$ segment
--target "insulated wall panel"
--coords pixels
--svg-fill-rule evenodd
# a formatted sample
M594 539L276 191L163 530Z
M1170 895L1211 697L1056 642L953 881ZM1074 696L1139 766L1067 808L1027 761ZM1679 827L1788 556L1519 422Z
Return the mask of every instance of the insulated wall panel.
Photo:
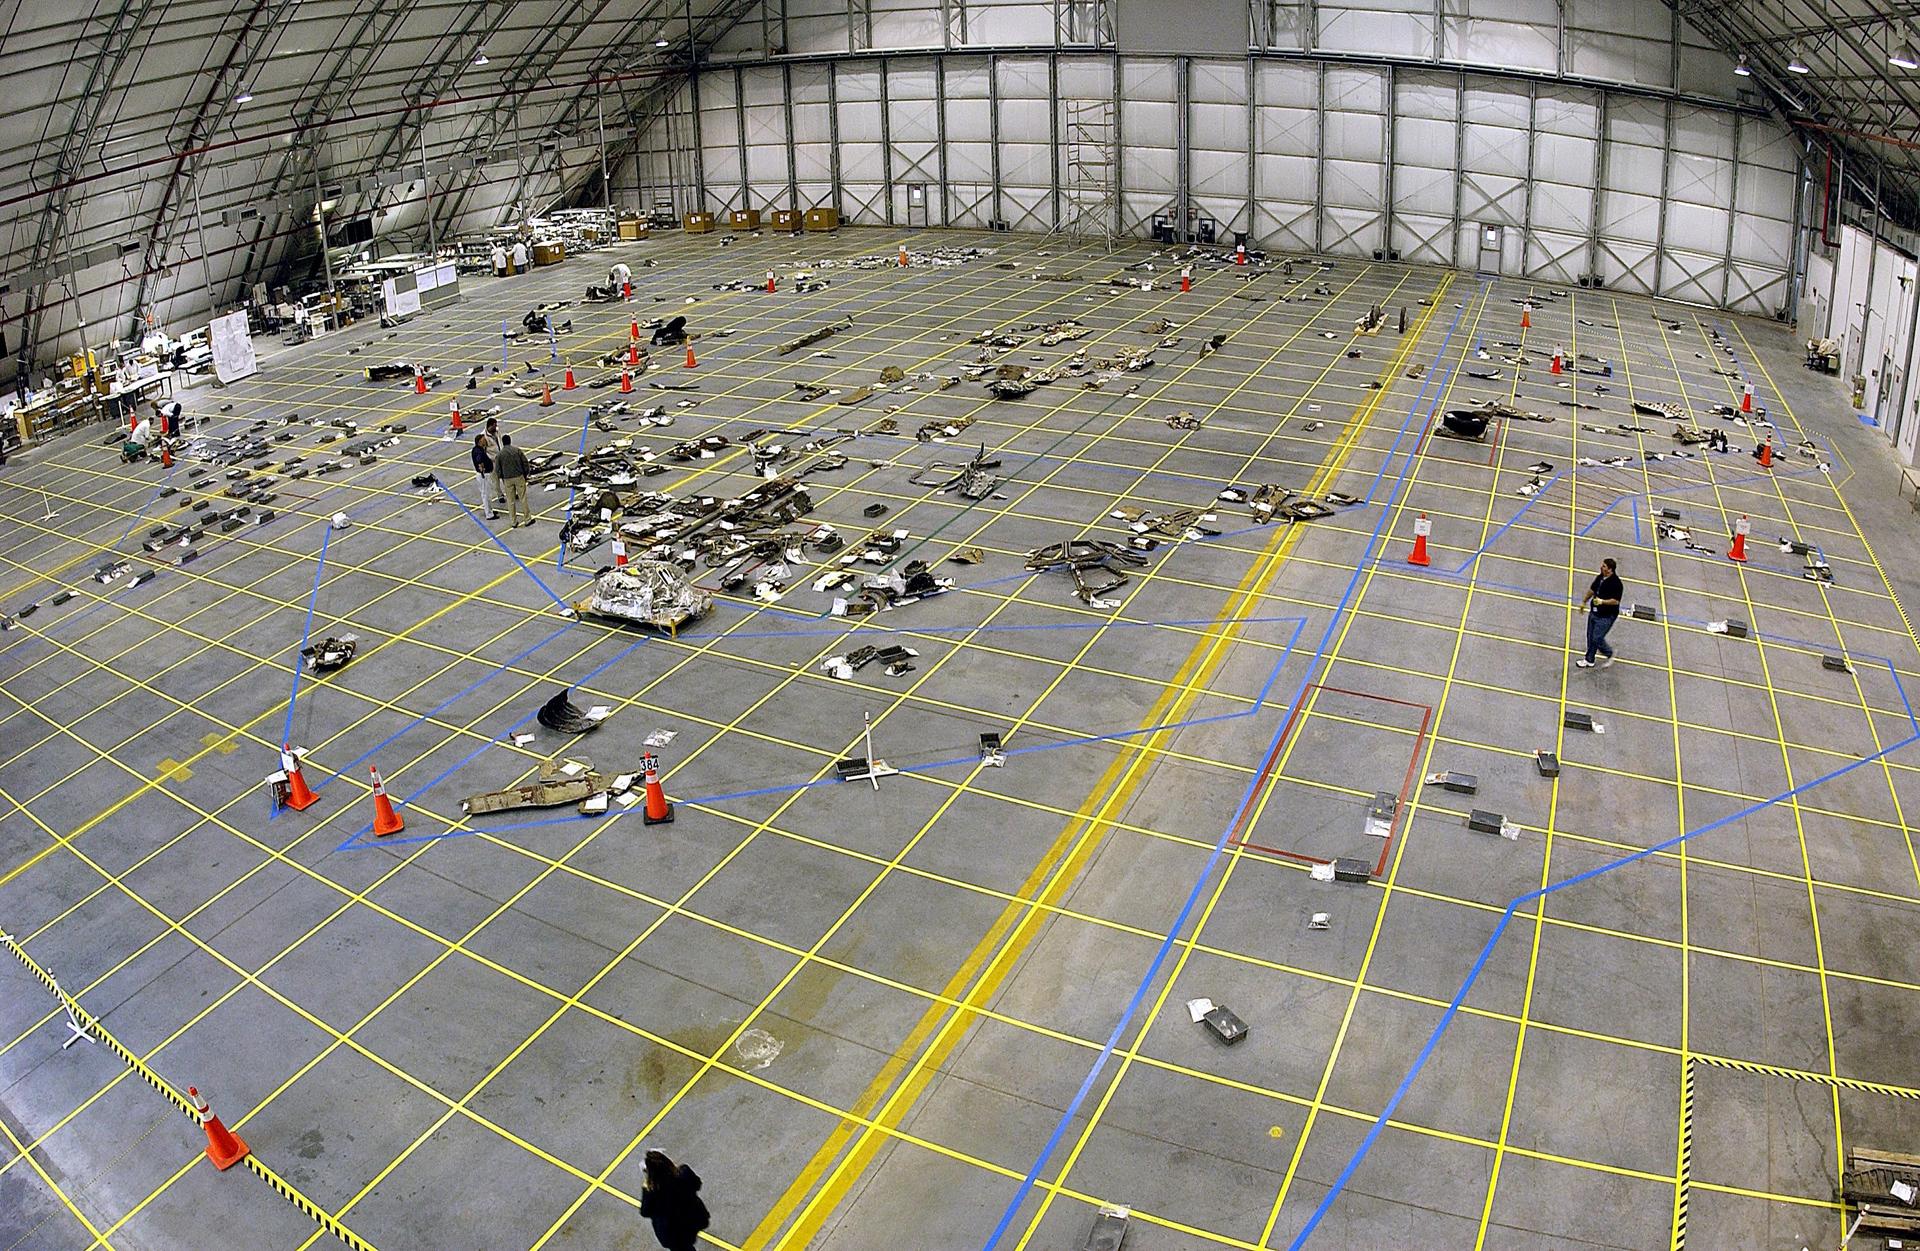
M1044 57L999 57L997 68L998 80L1002 207L1006 219L1018 230L1049 231L1057 225L1055 196L1056 164L1052 100L1048 62Z
M949 58L945 72L947 155L948 183L946 201L949 225L984 227L993 216L993 120L989 104L989 79L986 59Z
M873 59L838 63L835 67L836 115L839 139L837 146L841 170L841 208L843 219L850 224L884 224L887 219L887 158L882 140L884 131L879 62Z
M1394 108L1395 150L1393 236L1387 245L1400 253L1403 260L1420 263L1453 265L1459 124L1461 81L1458 76L1402 72L1396 75Z
M786 85L780 67L749 67L740 72L747 146L747 170L750 202L754 207L773 208L789 207L793 197L788 168L789 139L786 117Z
M831 65L795 65L790 68L793 96L794 159L798 208L829 207L838 205L838 193L834 178L837 154L833 139L831 79L833 72Z
M1263 247L1289 251L1313 251L1318 239L1319 66L1303 61L1261 62L1256 68L1257 94L1254 160L1256 183L1254 239Z
M1247 159L1249 71L1245 60L1235 61L1193 61L1190 67L1188 125L1190 204L1220 225L1222 239L1231 239L1233 230L1252 230L1248 206L1251 196L1250 165Z
M1598 153L1599 95L1576 88L1539 88L1534 105L1534 170L1524 273L1569 284L1586 272L1587 251L1595 207L1593 176Z
M740 124L734 75L729 72L703 74L699 81L699 131L706 200L702 208L723 215L731 209L741 207L745 172L741 162L740 143Z
M906 225L909 184L924 184L928 192L928 225L939 223L941 193L938 154L940 122L936 85L936 73L931 59L896 59L886 63L887 107L889 126L892 213L887 220Z
M1521 273L1523 228L1526 224L1530 123L1530 103L1524 83L1469 78L1464 95L1462 158L1460 184L1461 256L1478 259L1478 227L1485 225L1504 226L1501 273Z
M1771 316L1785 309L1792 266L1794 202L1799 189L1797 145L1790 132L1770 120L1745 118L1740 121L1731 253L1723 302L1733 309Z
M1124 61L1120 121L1124 147L1122 158L1124 184L1121 190L1121 220L1124 233L1147 234L1154 214L1173 211L1179 187L1175 156L1178 139L1177 88L1174 60L1155 58L1128 58Z
M1384 246L1384 170L1386 135L1385 103L1386 71L1369 68L1328 67L1324 82L1324 109L1321 246L1326 252L1365 255Z
M1672 147L1667 154L1667 208L1660 273L1661 295L1696 303L1717 303L1723 286L1733 186L1733 117L1723 111L1673 106Z
M1629 97L1615 97L1608 105L1606 175L1599 227L1599 273L1608 287L1648 294L1654 292L1657 242L1660 230L1665 161L1665 103Z

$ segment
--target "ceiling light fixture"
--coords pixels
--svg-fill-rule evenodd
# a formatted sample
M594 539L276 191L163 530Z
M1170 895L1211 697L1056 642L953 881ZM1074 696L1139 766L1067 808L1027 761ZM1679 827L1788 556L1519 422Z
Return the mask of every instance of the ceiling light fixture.
M1912 45L1904 41L1895 47L1889 55L1889 63L1901 69L1910 70L1920 67L1920 57L1917 57Z
M1751 71L1747 57L1743 52L1738 57L1737 62L1733 70L1736 75L1744 77L1751 75Z
M1805 75L1811 72L1810 68L1796 52L1789 61L1786 67L1787 71L1797 74Z
M479 51L476 55L472 63L475 67L485 66L489 64L489 59L484 51Z
M664 48L669 46L669 40L663 37L656 39L654 46L658 48Z
M237 104L244 104L250 102L253 98L252 93L246 89L242 89L240 93L235 96L234 101Z

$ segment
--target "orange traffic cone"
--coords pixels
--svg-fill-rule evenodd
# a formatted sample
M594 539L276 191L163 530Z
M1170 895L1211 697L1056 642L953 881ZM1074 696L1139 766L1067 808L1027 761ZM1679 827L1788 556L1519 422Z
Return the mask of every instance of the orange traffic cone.
M1774 459L1771 434L1768 434L1758 450L1758 462L1761 468L1768 469L1772 467Z
M648 752L643 757L645 806L644 811L644 823L649 826L670 823L675 819L673 807L667 800L658 778L657 767L657 756Z
M767 272L766 289L768 293L777 293L775 270L770 268Z
M449 432L456 434L464 433L465 429L458 399L456 398L450 402L450 419Z
M163 468L170 469L173 465L173 459L170 444L163 441L160 445L160 462Z
M1751 382L1743 383L1741 407L1742 413L1751 413L1753 409L1753 387Z
M404 830L404 820L395 810L387 794L377 769L370 765L369 769L372 779L375 813L372 831L375 836L387 836Z
M640 362L640 356L637 342L630 344L628 364L636 367Z
M1237 243L1234 256L1234 264L1241 266L1245 266L1248 262L1247 251L1244 243Z
M623 300L632 300L632 285L630 280L622 283L623 289Z
M308 786L304 779L300 757L289 744L283 745L282 760L283 770L287 776L288 793L284 806L292 810L303 811L317 802L317 796Z
M576 385L573 372L569 365L564 371L562 390L575 389Z
M697 364L694 350L690 342L687 347L685 362L684 367L690 369L695 368Z
M1414 527L1414 546L1408 558L1410 564L1425 566L1431 564L1427 546L1432 524L1426 514L1422 512L1416 520Z
M1728 554L1728 560L1743 563L1747 562L1746 542L1750 529L1750 519L1743 514L1735 523L1732 546Z
M623 539L616 537L612 541L612 550L615 568L625 568L628 564L628 555Z
M415 388L416 394L427 394L429 389L427 381L423 372L416 371L416 383Z
M1522 304L1522 315L1520 325L1522 329L1528 329L1531 327L1530 314L1530 304Z
M621 393L632 393L633 389L631 374L628 370L623 370L621 376L621 382L620 389Z
M898 259L898 265L905 268L909 263L908 254L907 250L903 244L899 246Z
M639 334L639 328L636 318L631 322L630 329L630 340L637 341Z
M1180 291L1184 293L1191 291L1191 266L1183 266L1181 273L1180 286Z
M1556 348L1552 360L1550 368L1550 373L1554 375L1559 375L1563 373L1563 353L1562 349Z
M205 1130L208 1140L206 1154L218 1170L225 1170L250 1155L250 1148L241 1138L226 1127L219 1118L211 1114L208 1103L199 1093L196 1087L190 1086L188 1092L197 1118Z
M550 384L543 384L543 395L539 406L552 406L554 402L552 396L552 389Z

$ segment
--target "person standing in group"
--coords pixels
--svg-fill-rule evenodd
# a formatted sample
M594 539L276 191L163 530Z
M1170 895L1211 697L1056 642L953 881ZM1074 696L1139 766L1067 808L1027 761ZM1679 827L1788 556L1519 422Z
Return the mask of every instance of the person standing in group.
M496 241L492 246L490 258L496 278L503 278L508 276L508 254L504 247Z
M504 489L511 516L510 526L533 525L534 521L528 502L528 463L524 453L512 445L511 436L501 436L500 448L494 459L500 483ZM520 520L524 513L525 521Z
M489 515L494 514L494 506L506 502L495 461L500 445L500 435L497 418L486 418L482 433L476 441L485 440L480 445L484 447L489 461L488 480L491 487L488 505Z
M517 275L526 273L527 269L529 252L524 241L516 240L513 246L512 253L513 272Z
M495 472L495 463L488 446L488 437L484 431L474 436L470 453L479 499L479 508L484 509L484 518L494 521L497 517L489 476Z
M640 1196L640 1215L651 1222L657 1239L666 1251L694 1251L698 1235L710 1225L710 1214L698 1194L702 1181L689 1166L674 1163L664 1152L648 1149L643 1158L643 1178Z
M1611 557L1601 560L1599 571L1581 601L1588 611L1586 652L1584 658L1575 661L1579 668L1605 667L1613 664L1615 653L1605 638L1618 619L1625 587L1616 572L1616 563Z

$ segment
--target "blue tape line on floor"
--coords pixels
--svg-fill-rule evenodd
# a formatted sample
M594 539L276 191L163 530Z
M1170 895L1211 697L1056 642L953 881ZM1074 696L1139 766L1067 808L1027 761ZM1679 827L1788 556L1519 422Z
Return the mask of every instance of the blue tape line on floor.
M1210 853L1181 908L1092 1066L986 1241L983 1251L991 1251L999 1245L1049 1158L1053 1155L1136 1013L1218 865L1233 828L1259 788L1260 776L1253 776ZM1415 459L1409 450L1340 600L1336 605L1291 704L1297 704L1328 649L1369 564L1368 558L1379 542L1393 502ZM1429 388L1440 377L1452 377L1452 367L1428 374L1375 478L1376 485L1400 452L1400 448L1417 415L1430 419L1445 391L1444 385L1434 394L1425 414L1419 413ZM1435 358L1436 367L1444 360L1464 309L1464 304L1456 312ZM1282 719L1267 747L1268 755L1275 751L1286 724ZM1482 282L1483 301L1489 284Z
M283 726L283 743L291 743L295 707L305 666L301 654L308 645L318 597L334 530L329 523L324 530L322 546L316 560L316 569L305 616L300 644L291 663L293 670L292 684Z
M1249 707L1241 711L1180 720L1104 734L1075 736L1052 742L1004 750L1009 757L1155 734L1254 716L1265 705L1268 694L1293 653L1307 619L1298 617L1246 618L1236 624L1290 620L1294 624L1289 638ZM480 829L452 830L397 839L390 837L372 843L348 841L335 850L353 850L368 846L394 846L481 834L497 835L572 823L586 818L576 815L543 818ZM722 803L792 793L842 783L836 775L816 779L694 797L683 797L676 801L691 806L710 806ZM927 774L946 768L979 763L978 754L900 767L901 775ZM610 822L626 814L611 811L603 819Z
M395 802L404 807L489 749L497 745L539 714L537 710L522 716L503 730L499 736L482 743L442 772ZM586 683L651 640L650 636L638 639L569 685L567 689ZM335 850L344 850L371 832L372 827L370 823L340 844ZM382 839L383 844L392 840Z
M1919 732L1879 751L1668 840L1544 887L1520 895L1506 905L1501 918L1410 1068L1350 1158L1290 1245L1288 1251L1299 1251L1324 1218L1370 1150L1445 1033L1519 908L1526 904L1662 852L1798 796L1920 740Z
M425 713L419 715L325 778L313 788L317 792L330 782L339 778L349 769L353 769L412 729L449 707L548 644L576 627L579 623L569 622L512 657L491 667L487 673Z
M562 609L571 612L571 606L552 591L499 536L468 508L455 494L436 478L435 483L489 538L502 551Z

